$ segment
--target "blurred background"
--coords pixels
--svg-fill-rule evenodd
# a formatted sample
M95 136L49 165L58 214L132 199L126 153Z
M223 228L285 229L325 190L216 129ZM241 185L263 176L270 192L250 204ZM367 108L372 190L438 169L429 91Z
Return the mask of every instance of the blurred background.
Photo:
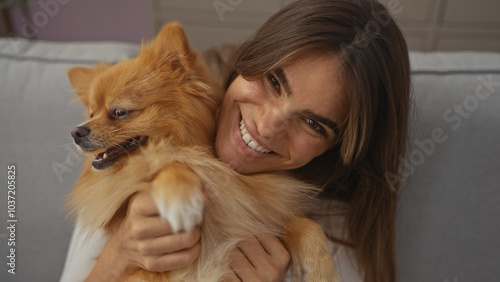
M166 23L176 20L181 22L185 27L193 47L198 50L227 43L238 43L245 39L271 15L293 0L139 0L0 0L0 35L23 39L32 39L72 41L113 41L140 42L144 39L150 39ZM418 51L454 51L463 50L500 51L500 0L381 0L398 20L404 31L411 50Z

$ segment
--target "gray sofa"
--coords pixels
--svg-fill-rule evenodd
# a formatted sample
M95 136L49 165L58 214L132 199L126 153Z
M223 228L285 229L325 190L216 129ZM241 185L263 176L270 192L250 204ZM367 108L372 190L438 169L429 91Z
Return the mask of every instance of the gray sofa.
M402 189L397 225L398 238L397 243L400 281L451 281L498 281L500 274L500 180L500 54L462 52L458 53L412 53L414 107L410 150L400 175L391 175L406 183ZM89 66L100 59L112 63L137 55L139 45L112 42L84 43L31 42L1 38L0 43L0 164L1 171L0 200L0 281L57 281L61 272L73 225L65 216L64 199L79 175L83 157L75 150L69 133L73 127L84 120L84 109L77 103L70 103L74 97L65 73L71 66ZM7 184L9 165L15 165L15 202L7 203L7 197L14 187ZM15 242L15 274L9 273L11 257L11 242ZM7 228L15 224L15 231Z

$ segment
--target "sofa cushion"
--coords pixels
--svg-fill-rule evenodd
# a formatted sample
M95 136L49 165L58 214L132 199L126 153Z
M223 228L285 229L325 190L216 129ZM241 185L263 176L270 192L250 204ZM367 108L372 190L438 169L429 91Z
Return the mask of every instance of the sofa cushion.
M75 150L70 133L72 128L84 121L84 108L77 103L71 103L75 95L72 91L66 75L67 70L74 66L90 66L100 60L112 63L135 56L138 52L139 46L132 44L110 43L63 43L36 41L16 41L6 38L0 38L0 118L1 124L0 145L0 166L3 170L2 175L0 210L0 221L2 225L0 232L0 263L2 267L0 274L0 281L58 281L63 265L72 228L71 220L65 219L67 210L63 208L65 198L80 174L80 167L83 157ZM16 198L15 215L17 220L15 234L16 275L8 274L7 257L10 248L5 241L10 234L5 227L7 216L7 171L7 166L12 164L16 165Z
M407 184L402 188L397 229L400 281L496 281L500 275L497 265L500 260L500 223L500 179L498 171L500 167L500 54L466 52L438 53L412 53L414 104L412 131L407 158L399 177Z

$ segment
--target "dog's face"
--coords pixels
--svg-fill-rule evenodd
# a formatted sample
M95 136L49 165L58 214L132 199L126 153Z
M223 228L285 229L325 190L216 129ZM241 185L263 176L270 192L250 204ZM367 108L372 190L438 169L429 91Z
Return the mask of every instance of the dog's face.
M211 91L212 86L203 68L197 64L196 55L190 48L182 28L177 23L165 27L152 43L142 48L139 57L112 65L100 64L91 69L83 68L73 68L67 73L80 102L87 108L88 120L74 129L71 133L76 144L83 150L95 154L91 165L98 170L106 169L125 159L142 146L169 137L174 143L188 145L207 145L213 142L214 117L219 101L216 94Z

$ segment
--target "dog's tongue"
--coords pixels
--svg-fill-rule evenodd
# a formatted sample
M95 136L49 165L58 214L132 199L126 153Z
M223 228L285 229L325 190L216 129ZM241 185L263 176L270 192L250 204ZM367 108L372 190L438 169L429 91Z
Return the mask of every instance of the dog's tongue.
M139 137L132 138L118 145L111 147L100 153L96 155L92 163L93 167L99 170L110 166L114 163L121 158L121 156L125 155L137 149L142 145L145 144L148 138L147 136L137 136Z

